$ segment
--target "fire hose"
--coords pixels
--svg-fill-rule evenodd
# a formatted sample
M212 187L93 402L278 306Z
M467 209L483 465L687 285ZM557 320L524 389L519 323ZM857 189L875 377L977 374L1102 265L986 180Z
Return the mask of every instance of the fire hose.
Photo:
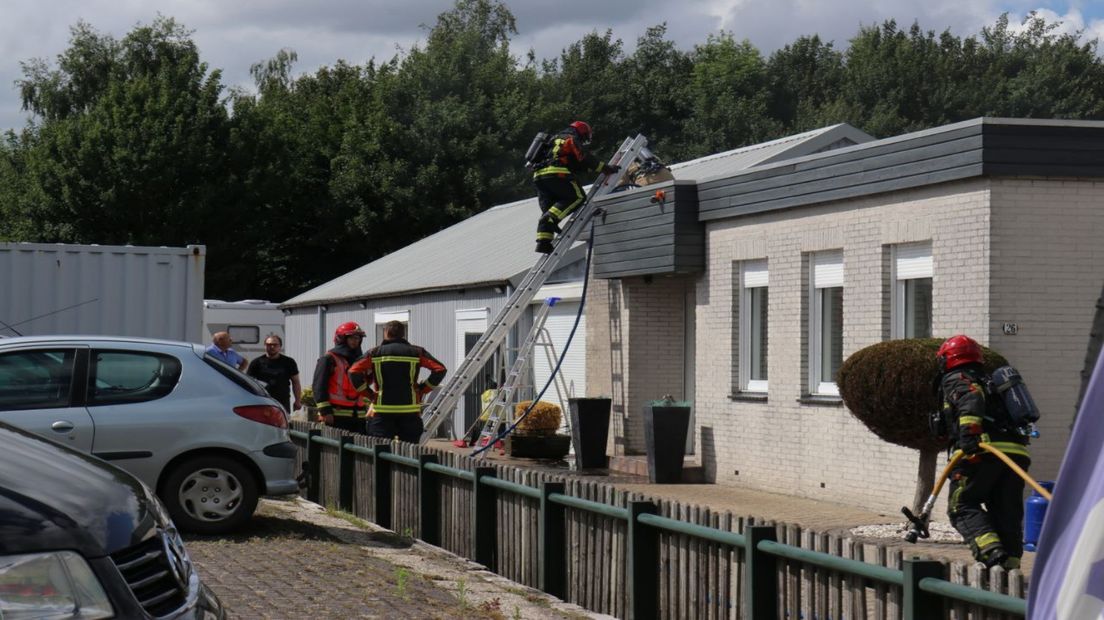
M909 507L902 507L902 512L912 525L904 537L907 542L916 543L919 538L930 538L929 528L931 512L942 488L954 467L965 455L962 450L956 450L939 476L928 498L923 505L919 515L913 514ZM1050 502L1052 495L1009 457L1003 452L988 443L982 442L977 445L997 457L1016 473L1037 492Z

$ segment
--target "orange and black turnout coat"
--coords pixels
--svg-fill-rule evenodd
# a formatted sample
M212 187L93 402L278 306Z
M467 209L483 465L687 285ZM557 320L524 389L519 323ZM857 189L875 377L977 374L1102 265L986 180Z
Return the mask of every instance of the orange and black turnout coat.
M375 400L371 410L379 414L397 414L420 413L420 398L441 383L447 371L446 367L423 348L409 343L404 339L385 340L378 346L370 350L349 368L349 375L358 392L367 393L369 400ZM423 368L429 370L429 375L424 381L418 382L419 371Z
M557 175L565 177L584 172L599 172L604 168L604 163L600 161L582 145L582 141L574 128L569 127L552 137L547 157L534 167L534 179Z

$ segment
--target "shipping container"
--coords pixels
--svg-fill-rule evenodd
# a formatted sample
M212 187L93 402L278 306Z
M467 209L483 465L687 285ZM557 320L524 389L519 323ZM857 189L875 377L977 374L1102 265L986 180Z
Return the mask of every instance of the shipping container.
M13 243L0 243L0 335L86 334L143 337L203 343L208 340L203 331L203 296L206 246L162 247Z

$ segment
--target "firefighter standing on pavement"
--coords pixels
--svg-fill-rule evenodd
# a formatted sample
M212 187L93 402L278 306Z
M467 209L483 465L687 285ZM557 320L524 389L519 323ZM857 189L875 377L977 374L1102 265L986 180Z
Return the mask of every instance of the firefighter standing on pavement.
M999 422L1003 416L994 413L999 397L987 397L987 375L982 366L982 351L977 342L963 334L945 340L936 355L942 373L941 386L944 412L949 420L956 445L966 455L952 471L948 514L952 524L970 546L975 559L989 567L1000 565L1007 569L1018 568L1023 552L1023 500L1024 480L996 457L980 448L978 443L985 442L1002 451L1026 471L1030 465L1027 438Z
M312 384L313 391L320 417L325 424L339 429L362 433L365 433L365 418L367 414L364 397L355 388L348 375L349 368L362 354L361 344L365 333L356 322L347 322L342 324L335 331L333 342L336 345L320 358L316 366Z
M536 252L548 254L553 250L552 239L561 230L558 225L585 201L585 193L574 175L589 171L611 174L618 172L619 167L601 163L585 148L590 144L592 133L590 126L584 121L574 121L561 132L551 137L542 157L533 166L534 172L533 177L542 214L538 223Z
M409 343L405 338L405 325L397 320L384 324L384 341L369 351L349 369L349 375L358 392L366 396L371 403L367 423L367 431L370 436L390 439L397 436L400 440L413 443L419 442L423 431L420 402L423 396L440 384L446 373L446 367L423 348ZM423 367L431 372L424 381L418 382L419 372Z

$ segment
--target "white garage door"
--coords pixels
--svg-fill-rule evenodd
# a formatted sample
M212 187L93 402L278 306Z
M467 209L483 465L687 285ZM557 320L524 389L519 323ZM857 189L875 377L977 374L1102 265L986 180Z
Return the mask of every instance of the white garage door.
M574 396L582 397L586 395L585 376L586 327L584 314L580 322L560 370L567 385L568 394L564 394L565 406L567 397ZM579 301L559 301L550 311L545 326L552 340L557 357L562 354L579 309ZM538 391L545 385L555 364L555 359L550 365L544 348L538 347L534 352L535 362L534 366L535 386ZM556 403L555 387L550 387L543 399Z

